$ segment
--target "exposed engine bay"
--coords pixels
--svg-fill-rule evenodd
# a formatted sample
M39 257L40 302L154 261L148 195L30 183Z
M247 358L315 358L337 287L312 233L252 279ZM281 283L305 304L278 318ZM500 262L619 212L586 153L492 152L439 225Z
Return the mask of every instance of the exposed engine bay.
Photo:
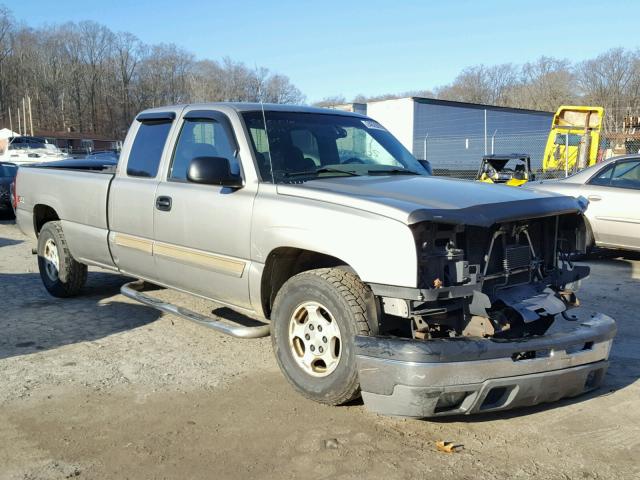
M383 299L383 309L385 313L411 319L411 338L420 339L460 337L519 338L544 334L559 315L569 321L573 318L566 312L579 304L575 293L580 280L589 274L589 267L574 265L571 260L575 253L584 252L586 245L586 226L581 214L573 213L497 224L489 227L443 223L428 221L415 224L413 230L419 257L418 281L422 299L409 301L399 310L392 300ZM392 333L394 321L387 322L388 332Z

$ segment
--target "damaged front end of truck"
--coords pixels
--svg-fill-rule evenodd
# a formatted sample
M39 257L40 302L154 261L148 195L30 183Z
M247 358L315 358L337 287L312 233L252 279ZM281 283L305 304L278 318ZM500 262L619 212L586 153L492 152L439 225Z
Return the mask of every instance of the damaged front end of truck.
M575 254L585 251L589 233L583 217L587 201L566 197L547 197L455 210L418 210L410 216L418 256L418 288L412 289L372 284L371 288L381 302L380 336L356 338L356 345L363 398L369 408L380 413L414 417L425 417L493 411L531 405L577 395L599 387L607 368L609 352L616 328L612 318L599 314L583 322L567 312L580 304L576 292L581 280L588 276L590 268L572 263Z

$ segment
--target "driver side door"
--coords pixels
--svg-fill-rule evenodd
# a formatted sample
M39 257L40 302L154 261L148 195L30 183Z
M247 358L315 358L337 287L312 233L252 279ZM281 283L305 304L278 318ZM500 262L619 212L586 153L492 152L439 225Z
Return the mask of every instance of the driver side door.
M227 117L219 111L191 110L184 115L166 177L161 179L156 192L154 256L159 277L174 288L192 293L227 304L243 308L251 308L249 296L248 275L250 260L250 239L251 215L256 189L255 185L247 185L243 188L233 189L224 186L197 184L187 181L187 171L192 158L207 156L223 157L229 160L232 173L241 173L237 143Z

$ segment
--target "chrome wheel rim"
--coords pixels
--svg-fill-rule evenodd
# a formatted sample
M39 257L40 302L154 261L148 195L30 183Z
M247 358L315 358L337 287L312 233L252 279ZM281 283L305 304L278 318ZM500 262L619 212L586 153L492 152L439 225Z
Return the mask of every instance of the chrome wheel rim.
M296 308L290 320L289 327L289 344L293 358L301 369L313 377L324 377L330 375L337 367L341 358L342 346L340 329L333 316L327 308L316 302L305 302Z
M59 265L59 261L58 250L55 241L52 239L48 239L45 244L44 247L43 257L45 261L45 271L50 280L54 281L58 280Z

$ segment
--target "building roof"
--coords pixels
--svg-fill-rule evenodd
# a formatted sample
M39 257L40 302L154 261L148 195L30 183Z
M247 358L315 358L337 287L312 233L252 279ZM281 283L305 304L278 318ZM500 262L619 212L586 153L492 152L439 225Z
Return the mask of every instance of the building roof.
M475 103L438 99L426 97L420 97L413 96L409 97L403 97L395 99L391 99L374 101L368 103L373 103L396 100L411 99L418 103L436 105L440 105L461 108L484 109L496 111L507 111L517 113L522 113L547 116L553 116L554 112L543 111L539 110L517 108Z

